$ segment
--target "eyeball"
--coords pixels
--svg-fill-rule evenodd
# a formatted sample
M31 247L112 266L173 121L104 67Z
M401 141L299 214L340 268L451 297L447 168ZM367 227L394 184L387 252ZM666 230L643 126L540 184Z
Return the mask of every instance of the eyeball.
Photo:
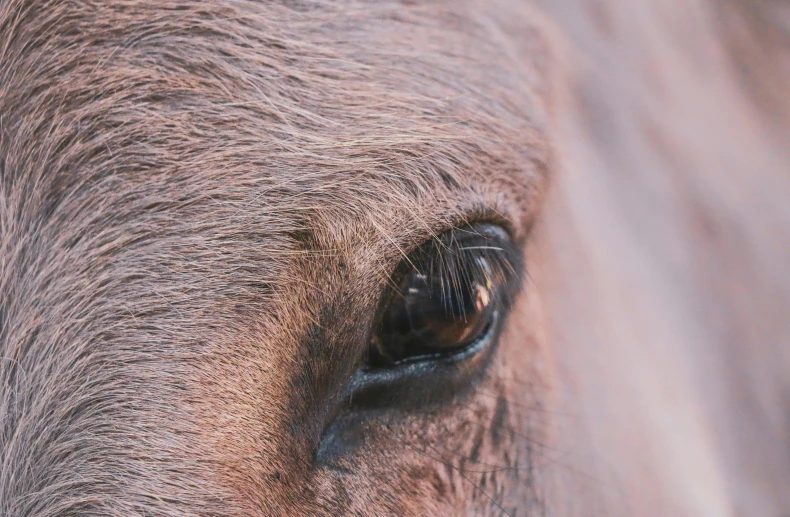
M431 239L402 262L394 279L394 284L380 312L378 329L372 340L371 359L374 364L384 366L424 360L431 360L458 354L476 343L489 332L497 315L507 310L517 282L515 264L518 254L505 231L495 225L479 225L449 231L437 238Z

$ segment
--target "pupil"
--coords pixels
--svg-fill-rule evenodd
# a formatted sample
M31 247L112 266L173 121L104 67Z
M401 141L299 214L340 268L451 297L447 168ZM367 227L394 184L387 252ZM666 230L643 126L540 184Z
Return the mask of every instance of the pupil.
M456 274L452 279L448 274L413 272L406 275L382 319L382 334L387 337L386 351L379 346L379 353L394 362L411 357L418 357L445 352L467 346L486 331L495 309L495 295L489 263L485 258L479 257L466 267L476 269L465 275Z
M430 278L422 274L414 274L405 299L406 312L410 331L416 333L425 345L431 345L437 348L455 347L464 345L482 331L487 324L492 296L487 286L477 282L467 282L463 285L448 287L447 278Z

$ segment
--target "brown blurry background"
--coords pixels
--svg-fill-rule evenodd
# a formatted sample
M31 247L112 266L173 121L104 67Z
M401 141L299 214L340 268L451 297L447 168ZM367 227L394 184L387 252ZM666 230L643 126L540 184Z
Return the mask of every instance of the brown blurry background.
M575 473L560 467L557 476L571 481L605 509L628 497L636 508L651 508L660 515L779 516L790 515L790 256L790 1L632 0L542 0L542 5L568 39L562 51L571 72L560 83L572 85L558 108L562 121L557 130L562 167L549 210L545 266L562 285L551 284L545 291L556 294L547 314L563 314L552 323L564 402L573 416L558 426L583 427L587 432L558 434L587 437L568 446L575 463L588 465ZM575 508L562 489L556 499L574 514L596 514L596 508Z

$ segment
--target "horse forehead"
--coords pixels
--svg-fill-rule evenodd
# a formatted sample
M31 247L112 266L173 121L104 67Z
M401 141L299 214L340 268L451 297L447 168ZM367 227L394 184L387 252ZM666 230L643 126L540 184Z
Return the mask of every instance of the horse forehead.
M101 5L98 12L73 10L65 2L33 19L23 19L9 44L3 72L9 86L3 107L8 119L21 130L8 146L23 152L9 153L8 177L25 174L61 206L45 212L80 212L79 203L100 206L112 218L161 217L162 211L189 213L189 218L167 223L197 228L209 226L208 219L232 226L253 224L273 235L301 228L310 214L323 213L341 227L341 214L381 214L397 206L425 218L434 199L456 186L456 196L496 177L527 187L538 163L546 160L539 109L525 78L530 68L496 52L495 35L463 4L405 9L348 3L318 11L291 9L279 5L231 2L174 11L131 3L123 9ZM33 99L26 93L32 88L43 93ZM65 18L69 24L47 24Z
M6 95L0 96L0 110L6 123L0 146L5 161L2 181L10 181L3 220L39 221L35 246L53 251L35 260L63 265L49 280L72 289L87 272L102 269L114 279L146 272L145 279L192 307L249 295L249 307L271 301L269 286L286 284L296 273L286 270L301 247L302 237L319 223L331 234L316 246L373 241L395 250L404 234L436 229L435 219L465 212L460 200L477 195L480 205L508 195L512 205L526 204L547 153L537 105L529 85L511 85L530 73L526 64L516 68L506 53L494 53L496 36L460 6L448 20L424 11L347 10L348 5L311 14L272 4L220 3L174 11L133 2L122 7L99 3L86 10L65 2L50 10L1 20L10 26L0 68ZM29 296L39 284L9 284L17 297ZM137 298L139 288L115 290L115 300ZM25 257L31 250L14 244L8 256ZM10 235L8 242L25 243L23 235ZM27 225L5 227L23 233Z

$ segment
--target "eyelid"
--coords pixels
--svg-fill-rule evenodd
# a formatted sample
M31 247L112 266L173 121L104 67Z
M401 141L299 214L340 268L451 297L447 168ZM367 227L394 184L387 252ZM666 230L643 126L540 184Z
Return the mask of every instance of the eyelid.
M516 226L509 217L487 205L482 205L461 216L456 217L436 226L428 227L429 234L416 235L406 243L401 244L398 249L397 259L400 263L404 256L408 256L417 251L420 247L424 246L429 239L436 239L449 233L453 233L468 236L484 236L498 239L507 242L517 242L516 235Z

